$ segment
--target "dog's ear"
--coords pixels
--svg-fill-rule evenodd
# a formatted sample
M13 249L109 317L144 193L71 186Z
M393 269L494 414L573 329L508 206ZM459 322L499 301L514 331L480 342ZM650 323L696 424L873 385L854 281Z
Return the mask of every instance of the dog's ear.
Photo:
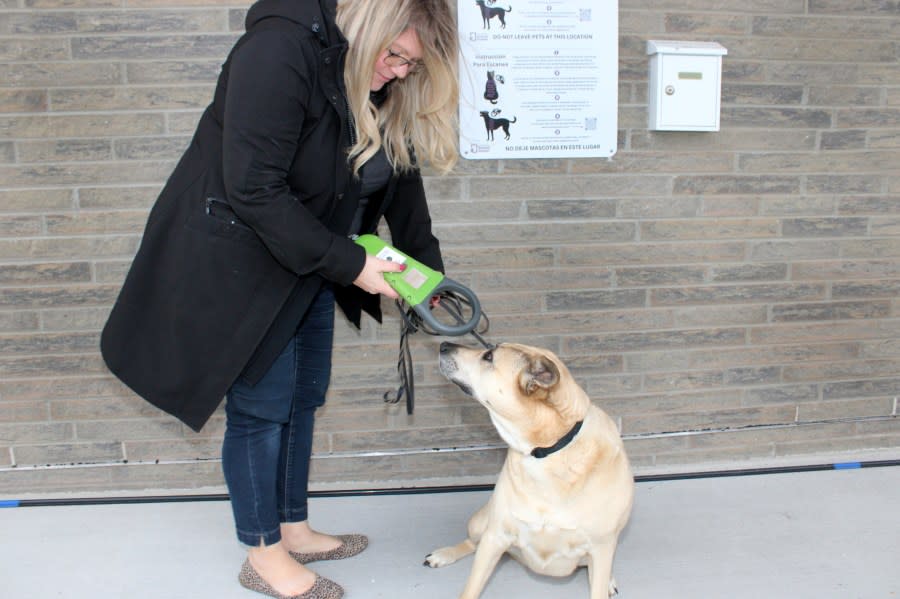
M532 359L522 373L520 377L520 387L525 395L530 396L538 392L546 392L558 383L560 376L557 366L551 361L543 357L539 356Z

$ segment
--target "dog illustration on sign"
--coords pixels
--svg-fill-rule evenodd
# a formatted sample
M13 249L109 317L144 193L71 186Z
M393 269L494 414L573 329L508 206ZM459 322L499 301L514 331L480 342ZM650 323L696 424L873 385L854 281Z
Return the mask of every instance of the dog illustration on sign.
M505 14L512 11L512 7L504 8L493 6L493 2L486 0L475 0L476 5L478 5L480 9L483 21L483 28L490 29L490 20L495 17L497 17L501 24L501 29L506 27L505 18Z
M504 80L502 76L494 74L496 72L491 70L486 72L486 78L485 89L483 97L493 104L496 104L499 98L499 92L497 86L498 83L503 84Z
M510 134L509 129L511 124L516 122L515 116L512 120L504 118L496 118L487 111L480 111L480 115L484 121L487 134L487 141L494 141L494 131L498 129L502 129L505 135L506 140L510 140ZM499 114L499 110L495 109L494 113Z

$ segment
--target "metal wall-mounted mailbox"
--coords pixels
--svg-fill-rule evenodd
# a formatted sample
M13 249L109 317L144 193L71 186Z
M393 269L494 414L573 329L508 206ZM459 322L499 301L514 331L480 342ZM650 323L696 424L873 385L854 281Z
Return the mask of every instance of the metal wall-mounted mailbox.
M702 131L718 131L720 124L721 70L722 57L728 50L716 42L693 42L648 40L647 53L650 57L649 110L649 129L654 130Z

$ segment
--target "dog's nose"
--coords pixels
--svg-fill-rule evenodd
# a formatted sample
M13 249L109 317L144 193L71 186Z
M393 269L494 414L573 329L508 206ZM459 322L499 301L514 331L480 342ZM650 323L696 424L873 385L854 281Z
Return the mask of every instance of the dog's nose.
M440 344L440 346L439 350L441 354L447 353L451 351L452 351L453 348L457 347L456 344L451 343L445 341Z

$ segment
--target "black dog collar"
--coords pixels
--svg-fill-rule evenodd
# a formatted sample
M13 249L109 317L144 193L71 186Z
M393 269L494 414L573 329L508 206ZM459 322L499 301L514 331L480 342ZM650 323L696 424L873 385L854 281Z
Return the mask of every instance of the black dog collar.
M584 420L580 420L561 438L553 445L549 447L540 447L534 448L531 452L531 456L539 459L544 458L566 447L574 438L580 430Z

